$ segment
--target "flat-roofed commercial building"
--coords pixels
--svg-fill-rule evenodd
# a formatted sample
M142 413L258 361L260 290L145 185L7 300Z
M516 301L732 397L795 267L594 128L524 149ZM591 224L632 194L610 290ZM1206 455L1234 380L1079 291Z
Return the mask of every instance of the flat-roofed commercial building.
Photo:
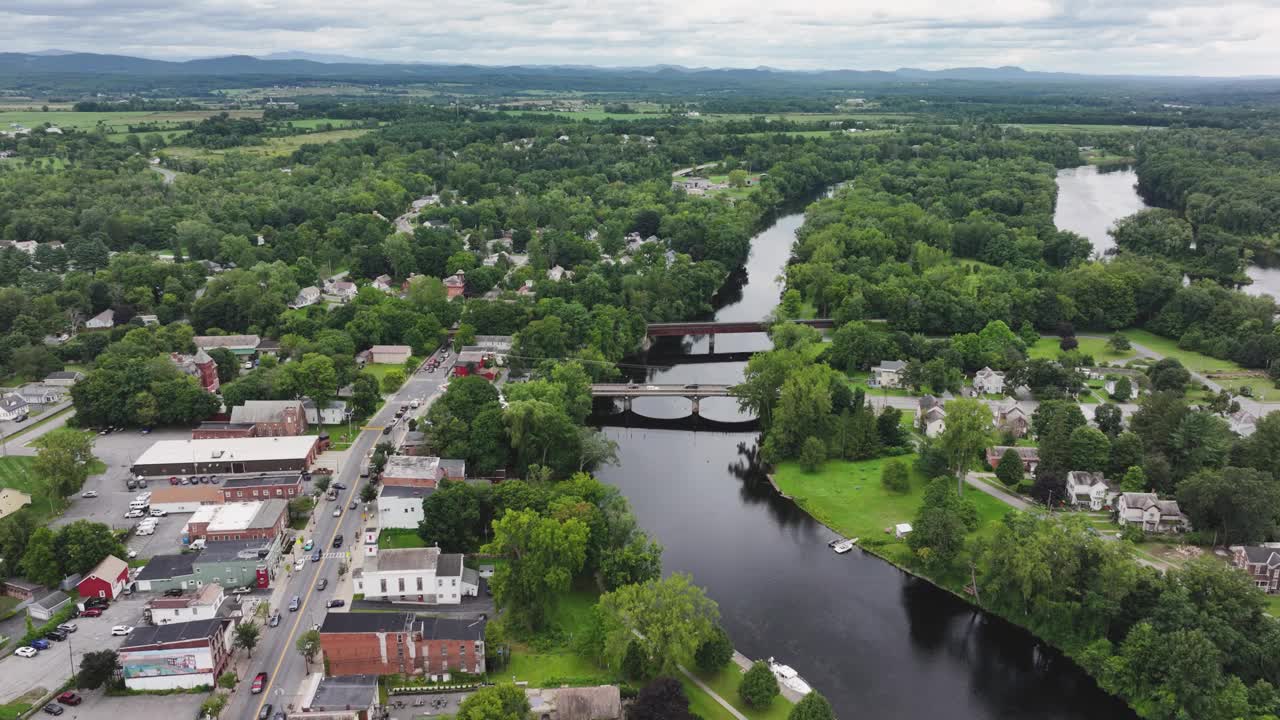
M203 539L209 542L251 540L270 540L276 538L284 529L287 518L287 501L280 499L272 499L259 502L233 502L216 505L203 506L196 510L183 529L184 542Z
M302 494L302 476L297 473L278 473L224 479L218 489L226 502L263 500L268 499L292 499Z
M146 476L161 476L203 474L241 474L258 472L307 471L318 452L318 438L314 436L295 436L291 437L265 437L159 441L146 450L135 462L132 469L135 474Z

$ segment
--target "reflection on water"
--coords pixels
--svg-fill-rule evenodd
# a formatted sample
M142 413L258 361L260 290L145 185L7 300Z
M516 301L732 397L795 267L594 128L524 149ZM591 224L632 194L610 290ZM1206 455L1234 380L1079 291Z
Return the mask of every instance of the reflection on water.
M722 621L738 649L754 659L774 656L793 666L830 700L842 718L983 720L1029 718L1048 720L1133 719L1127 707L1101 692L1086 674L1024 631L982 613L952 595L859 551L837 556L825 544L835 535L775 490L758 462L756 434L608 427L604 431L619 444L619 464L601 469L600 478L620 488L630 501L640 524L664 545L664 570L690 573L720 605ZM718 320L764 319L780 299L778 282L801 214L785 216L755 239L744 282L715 315ZM676 364L680 354L707 354L707 338L664 338L630 371L633 380L666 383L735 383L742 378L745 361ZM690 412L685 398L643 398L632 401L633 413L655 418L683 418ZM768 338L758 333L717 337L717 353L766 350ZM746 420L731 398L707 398L700 404L704 416L722 421Z

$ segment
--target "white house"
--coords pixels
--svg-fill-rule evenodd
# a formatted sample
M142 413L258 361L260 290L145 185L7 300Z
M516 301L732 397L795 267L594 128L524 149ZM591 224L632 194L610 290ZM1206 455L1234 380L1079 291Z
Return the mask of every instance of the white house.
M477 596L479 589L478 573L463 568L463 555L455 553L442 553L438 547L379 550L376 544L365 544L364 566L353 571L354 592L363 594L366 599L425 604L459 604L464 596Z
M114 309L107 309L90 319L85 323L85 327L90 330L99 329L108 329L114 326Z
M10 421L20 417L24 417L29 413L30 409L29 405L26 400L16 394L11 393L7 393L0 397L0 421Z
M309 306L318 303L321 298L321 293L318 287L313 286L309 286L301 289L290 306L296 309Z
M920 420L920 424L926 436L931 438L940 436L945 430L946 425L945 420L945 409L939 404L931 407L921 413Z
M1066 483L1067 499L1068 503L1079 508L1087 507L1091 510L1096 511L1110 508L1114 505L1119 492L1113 483L1108 482L1100 472L1071 471L1067 475Z
M1179 532L1189 529L1189 521L1181 512L1176 501L1159 499L1155 493L1147 493L1126 492L1120 494L1117 504L1117 520L1120 525L1136 524L1147 532Z
M1005 377L1003 373L993 370L988 367L984 367L976 373L973 380L973 389L979 394L995 394L999 395L1004 393L1004 389Z
M380 488L377 500L378 522L382 528L416 529L424 518L423 500L434 492L434 488L411 486L384 486Z
M872 377L869 383L872 387L895 388L901 387L901 375L906 365L906 361L895 360L891 361L883 361L878 365L871 368Z
M49 374L43 381L47 385L69 387L83 379L84 375L76 371L58 371Z
M51 405L62 401L67 393L67 388L59 385L52 385L40 383L28 383L15 389L15 393L31 405Z
M556 265L548 270L546 274L548 279L554 282L558 282L563 279L570 279L573 277L573 273L567 270L560 265Z
M312 425L335 425L347 422L349 414L347 403L343 401L330 401L323 410L318 411L314 402L306 398L303 402L304 411L307 422Z
M328 289L329 294L340 298L347 299L355 297L358 292L358 288L353 282L347 281L340 281L332 284Z
M412 347L405 345L375 345L370 348L370 353L371 361L376 364L401 364L408 360L412 354Z
M384 292L391 292L392 288L392 278L388 275L384 274L379 276L372 281L372 286L377 289Z
M215 582L203 586L194 594L187 594L177 597L155 597L148 604L151 614L151 623L157 625L212 619L218 615L218 611L226 597L222 586Z

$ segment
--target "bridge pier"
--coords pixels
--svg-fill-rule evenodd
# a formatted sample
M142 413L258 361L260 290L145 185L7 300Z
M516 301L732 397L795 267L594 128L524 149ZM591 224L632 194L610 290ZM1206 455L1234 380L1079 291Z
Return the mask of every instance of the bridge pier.
M630 412L632 403L632 396L622 396L623 412Z
M716 334L709 334L709 354L715 354L715 348Z
M696 416L700 414L700 396L694 396L689 398L692 403L692 414Z

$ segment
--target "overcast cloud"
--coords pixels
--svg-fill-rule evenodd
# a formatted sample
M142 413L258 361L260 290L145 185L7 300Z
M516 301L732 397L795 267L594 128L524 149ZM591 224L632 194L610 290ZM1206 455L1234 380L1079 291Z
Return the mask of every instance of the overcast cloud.
M1016 65L1035 70L1111 73L1224 75L1280 75L1280 0L1223 3L1210 0L1025 0L1014 2L967 0L809 0L782 2L695 0L0 0L0 24L6 50L27 51L55 48L171 59L293 51L338 54L389 61L494 64L585 64L619 66L670 64L721 67L770 66L789 69L878 69Z

